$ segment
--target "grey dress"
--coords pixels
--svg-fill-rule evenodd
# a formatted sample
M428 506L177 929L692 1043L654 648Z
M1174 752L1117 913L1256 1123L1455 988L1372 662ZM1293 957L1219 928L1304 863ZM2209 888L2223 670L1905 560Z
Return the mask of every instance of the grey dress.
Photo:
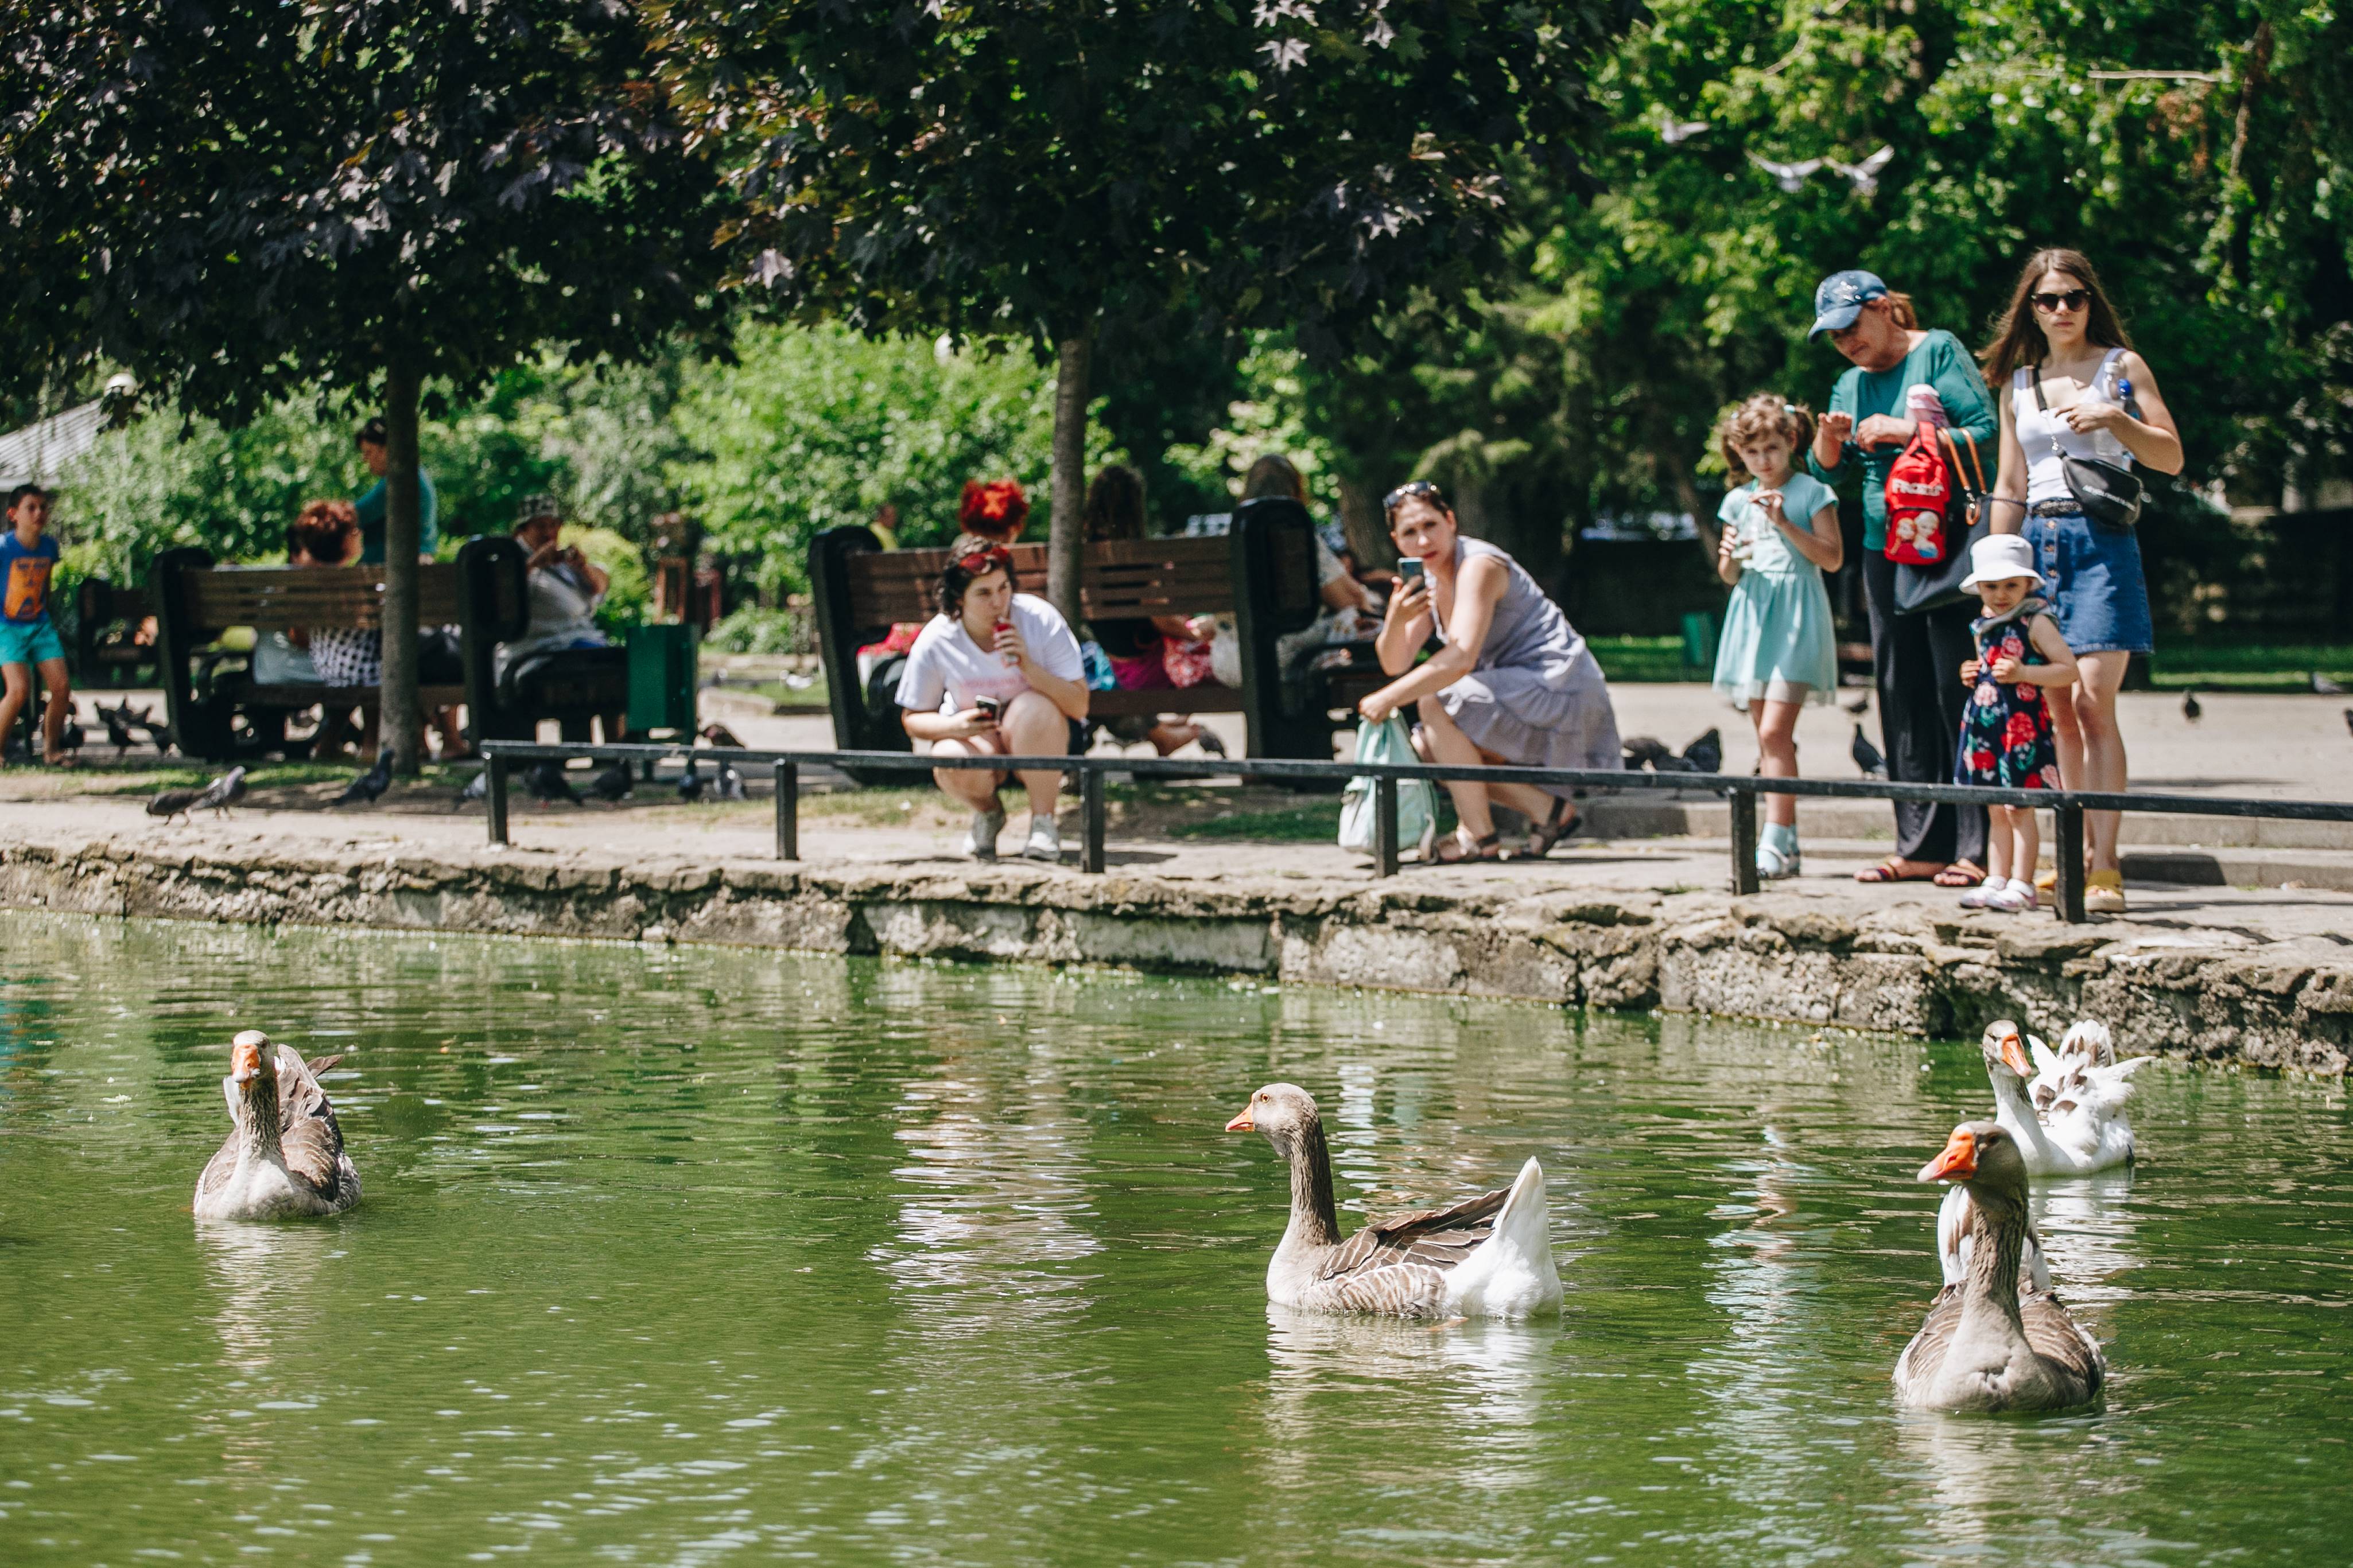
M1623 754L1610 696L1596 658L1559 609L1510 554L1482 542L1459 537L1454 557L1458 584L1463 563L1474 555L1501 561L1508 575L1473 671L1437 694L1449 715L1481 749L1520 765L1569 769L1620 769ZM1572 792L1568 786L1544 786L1548 793L1566 799Z

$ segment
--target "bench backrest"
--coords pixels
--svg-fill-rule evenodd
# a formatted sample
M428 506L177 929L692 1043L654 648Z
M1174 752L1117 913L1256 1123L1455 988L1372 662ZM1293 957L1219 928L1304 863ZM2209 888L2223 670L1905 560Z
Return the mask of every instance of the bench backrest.
M329 568L215 567L178 571L174 576L180 625L188 635L208 638L237 626L264 630L375 628L382 625L383 566ZM418 566L419 626L454 625L460 616L460 574L455 563L429 563Z
M1082 571L1082 600L1089 620L1224 613L1234 608L1230 545L1223 537L1107 542L1088 546ZM847 561L849 620L879 638L893 622L928 622L936 612L935 584L948 560L944 548L862 552ZM1039 542L1012 546L1014 569L1021 592L1043 595L1047 573L1046 548Z

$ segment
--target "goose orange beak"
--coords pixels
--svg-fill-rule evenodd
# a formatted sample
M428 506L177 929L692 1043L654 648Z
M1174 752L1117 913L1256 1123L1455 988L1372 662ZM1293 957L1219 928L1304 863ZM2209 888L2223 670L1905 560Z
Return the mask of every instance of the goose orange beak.
M242 1086L250 1082L259 1076L261 1069L260 1049L258 1043L240 1039L232 1047L232 1079Z
M2001 1058L2009 1068L2021 1078L2031 1080L2035 1077L2035 1069L2026 1053L2018 1032L2013 1028L2004 1036L2000 1047Z
M1226 1124L1225 1129L1228 1132L1254 1131L1254 1123L1251 1119L1250 1111L1246 1108Z
M1968 1131L1957 1130L1951 1136L1945 1149L1918 1173L1917 1180L1923 1183L1968 1179L1976 1173L1977 1151L1974 1135Z

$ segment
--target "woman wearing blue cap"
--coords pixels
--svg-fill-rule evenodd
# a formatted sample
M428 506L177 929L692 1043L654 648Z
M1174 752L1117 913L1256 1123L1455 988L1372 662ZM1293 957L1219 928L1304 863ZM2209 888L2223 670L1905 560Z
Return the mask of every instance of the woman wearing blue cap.
M1861 560L1884 745L1891 781L1948 783L1968 691L1952 674L1974 651L1968 603L1912 615L1897 612L1895 565L1884 553L1887 528L1884 486L1891 466L1915 434L1920 411L1970 437L1981 452L1991 453L1997 429L1995 405L1970 354L1949 331L1919 329L1911 300L1866 270L1846 270L1827 277L1817 289L1811 338L1825 336L1852 364L1838 379L1807 458L1810 468L1832 486L1860 467L1862 474L1863 548ZM1929 880L1952 889L1975 887L1983 881L1988 825L1982 808L1898 802L1895 854L1857 876L1864 882Z

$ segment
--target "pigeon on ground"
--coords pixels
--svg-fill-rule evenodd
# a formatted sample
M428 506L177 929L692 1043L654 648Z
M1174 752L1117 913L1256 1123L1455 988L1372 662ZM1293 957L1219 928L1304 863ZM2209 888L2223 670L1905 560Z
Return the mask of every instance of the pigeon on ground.
M1675 146L1711 129L1712 122L1702 121L1677 121L1662 107L1661 110L1660 136L1662 142L1669 146Z
M700 773L696 756L690 751L686 760L686 766L678 782L677 792L681 801L691 804L700 803L703 797L708 781Z
M129 720L127 703L111 708L99 706L98 713L107 731L110 742L115 745L117 760L121 758L135 740Z
M782 679L783 684L788 689L796 690L803 690L814 686L818 678L814 676L786 672Z
M1767 159L1752 152L1748 155L1751 162L1772 175L1782 191L1792 195L1802 191L1807 179L1822 167L1822 159L1810 159L1787 163Z
M1844 163L1834 158L1826 160L1829 167L1849 179L1859 195L1867 197L1875 194L1879 176L1894 156L1893 146L1884 145L1855 165Z
M1636 736L1622 741L1622 747L1626 766L1629 770L1637 771L1646 765L1657 767L1662 759L1672 759L1672 753L1657 739L1648 736Z
M148 816L167 819L186 815L194 806L204 793L200 788L174 788L160 792L146 805L145 811Z
M2185 691L2181 706L2182 716L2189 723L2195 724L2202 718L2202 707L2198 701L2195 691Z
M1851 756L1858 767L1867 777L1886 777L1885 759L1865 736L1862 725L1854 725L1853 738L1851 747Z
M152 719L150 708L142 706L140 710L126 711L126 721L132 728L144 730L160 754L169 754L174 746L169 725Z
M2353 709L2348 709L2343 711L2349 731L2353 731Z
M584 804L583 798L569 781L561 763L550 761L538 763L525 774L525 784L535 798L551 805L560 800L577 805Z
M1709 773L1720 773L1723 755L1722 739L1718 729L1711 728L1684 749L1682 759L1694 765L1693 771Z
M698 683L698 689L708 689L724 687L727 683L726 671L723 668L715 670Z
M1858 696L1852 702L1841 704L1844 711L1852 715L1861 716L1869 710L1870 695L1866 692Z
M2316 694L2332 695L2345 694L2348 689L2316 671L2309 673L2309 689Z
M716 783L716 798L722 801L744 801L748 795L744 777L731 763L723 759L719 763Z
M78 752L85 743L87 738L85 730L77 718L69 717L61 728L60 749L69 752Z
M627 761L619 761L596 774L590 783L589 792L599 799L610 803L617 803L632 795L634 783L631 766Z
M703 727L699 732L702 739L712 747L744 749L744 742L724 725L714 721Z
M375 762L369 769L356 776L332 804L338 806L355 803L371 804L378 800L388 789L392 778L393 754L389 749L381 751Z
M247 769L237 765L200 789L175 789L160 792L145 807L147 815L168 819L175 816L191 815L197 809L211 809L219 816L245 797Z
M487 799L489 770L487 766L476 771L452 805L451 811L456 812L470 802L482 801Z

